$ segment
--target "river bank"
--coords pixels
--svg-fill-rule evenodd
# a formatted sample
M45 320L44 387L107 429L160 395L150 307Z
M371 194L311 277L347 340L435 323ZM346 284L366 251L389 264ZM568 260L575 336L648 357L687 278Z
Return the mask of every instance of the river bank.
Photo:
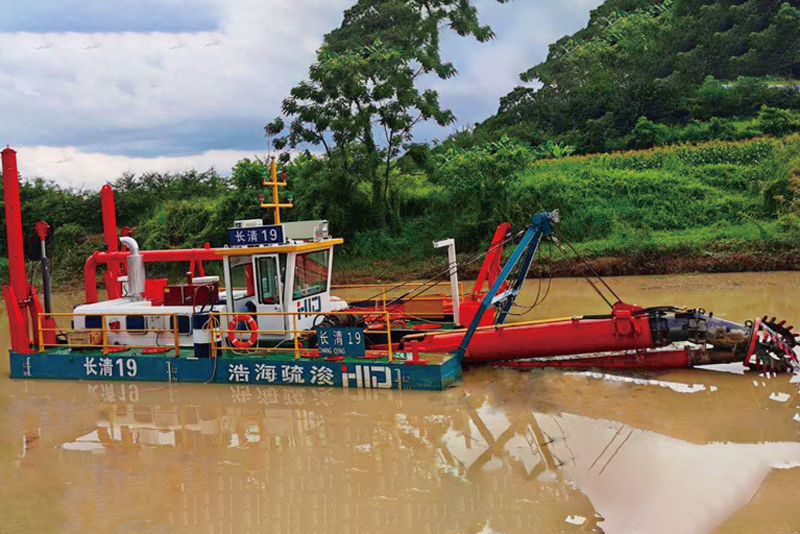
M581 277L593 271L602 276L673 275L680 274L800 271L800 247L786 246L774 251L724 252L710 252L685 255L679 255L671 251L650 251L624 256L602 256L579 259L574 257L561 259L541 258L533 264L529 274L529 278L552 277ZM398 283L409 280L425 280L440 276L447 279L445 258L438 256L425 258L351 259L336 260L333 275L333 284ZM56 272L54 276L53 287L55 291L68 293L82 290L82 278ZM465 264L467 257L459 257L459 277L463 280L476 278L480 269L481 261ZM34 284L41 287L40 274L34 274ZM29 270L36 271L36 266L30 265Z
M564 277L581 277L594 271L602 276L623 276L703 273L791 271L800 270L800 246L784 248L769 252L710 252L680 256L671 251L651 251L623 256L603 256L580 259L572 257L556 260L548 258L539 259L532 266L529 277L538 278L543 276ZM356 284L428 279L446 273L447 266L443 258L431 258L424 260L381 259L357 262L346 260L337 264L334 271L334 284ZM459 277L463 279L475 279L480 269L481 261L459 267Z

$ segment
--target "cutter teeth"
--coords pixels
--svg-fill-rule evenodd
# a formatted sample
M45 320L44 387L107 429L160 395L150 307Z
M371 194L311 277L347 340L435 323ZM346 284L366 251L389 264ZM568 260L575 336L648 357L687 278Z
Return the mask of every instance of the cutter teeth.
M786 320L777 322L776 317L763 317L756 339L759 346L747 363L766 370L791 372L800 369L800 364L793 348L799 344L800 335L792 331L793 325L786 326Z

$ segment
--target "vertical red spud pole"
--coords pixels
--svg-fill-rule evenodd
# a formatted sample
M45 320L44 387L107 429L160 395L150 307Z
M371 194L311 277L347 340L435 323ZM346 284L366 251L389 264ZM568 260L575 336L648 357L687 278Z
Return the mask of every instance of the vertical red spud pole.
M26 302L30 292L26 277L21 216L20 187L16 156L16 151L8 147L1 152L2 166L3 193L5 206L6 234L9 264L9 286L12 291L15 302L7 302L8 307L15 306L14 315L17 319L12 320L12 310L8 309L11 329L12 345L13 350L28 351L30 342L27 316L21 309L27 308ZM6 296L10 295L9 291L3 291Z
M109 184L105 184L101 189L100 193L104 240L107 251L111 253L119 251L118 244L117 226L114 193L113 189ZM120 266L119 262L113 261L108 264L108 269L111 273L110 279L113 281L107 285L108 299L118 298L122 293L117 280L120 275Z

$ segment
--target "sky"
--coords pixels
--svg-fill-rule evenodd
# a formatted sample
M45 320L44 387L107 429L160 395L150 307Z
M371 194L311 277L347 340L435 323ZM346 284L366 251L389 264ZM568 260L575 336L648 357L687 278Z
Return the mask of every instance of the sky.
M239 158L267 155L262 126L280 113L280 103L294 85L304 78L324 35L341 24L342 12L355 0L0 0L0 144L17 149L20 171L24 177L42 177L67 187L94 188L127 172L177 172L193 168L204 170L212 167L226 175ZM521 83L518 74L546 58L548 44L583 27L600 0L515 0L508 4L476 0L482 21L493 26L498 38L486 44L449 34L444 35L442 57L453 62L460 74L450 80L426 79L425 84L438 90L441 103L455 112L457 124L443 128L430 124L420 125L414 132L416 141L442 139L457 129L484 119L496 111L499 98Z

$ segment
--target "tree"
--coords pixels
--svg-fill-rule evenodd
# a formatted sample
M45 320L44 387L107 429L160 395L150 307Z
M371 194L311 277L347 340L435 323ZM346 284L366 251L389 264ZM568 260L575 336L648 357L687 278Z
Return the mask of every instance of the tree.
M354 6L346 11L341 26L326 36L306 79L295 86L283 102L282 111L289 124L286 134L280 117L265 127L267 135L276 135L274 145L278 149L306 144L322 146L333 167L371 184L373 210L379 223L384 222L390 179L394 164L405 143L410 142L414 125L431 119L440 125L450 124L456 120L452 112L441 107L437 92L431 89L423 90L419 87L420 78L429 73L446 80L458 74L455 67L440 56L440 38L442 31L449 28L462 36L474 36L480 43L492 39L494 34L490 27L480 24L473 0L358 0ZM504 4L510 0L495 0Z

